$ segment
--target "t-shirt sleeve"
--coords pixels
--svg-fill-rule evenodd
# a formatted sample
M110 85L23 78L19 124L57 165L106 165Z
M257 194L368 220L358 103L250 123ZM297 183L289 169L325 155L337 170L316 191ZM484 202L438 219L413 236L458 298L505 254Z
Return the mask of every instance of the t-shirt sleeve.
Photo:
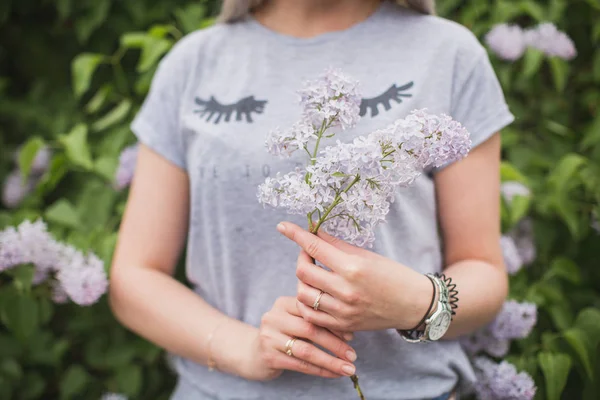
M459 82L452 96L451 105L451 116L469 131L473 148L484 142L494 134L514 121L514 117L510 111L504 97L502 89L486 52L484 52L478 56L474 65L463 81Z
M185 59L179 42L160 62L153 78L149 92L131 125L131 129L139 141L166 159L180 168L186 169L186 154L182 131L180 125L180 111L182 99L188 74L189 63Z

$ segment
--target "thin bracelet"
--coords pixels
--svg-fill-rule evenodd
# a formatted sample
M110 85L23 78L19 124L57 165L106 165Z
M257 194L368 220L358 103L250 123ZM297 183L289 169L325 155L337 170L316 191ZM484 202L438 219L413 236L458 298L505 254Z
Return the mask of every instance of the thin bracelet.
M208 356L207 365L210 372L211 372L217 369L217 365L215 360L213 359L212 355L211 346L213 338L215 333L227 320L227 318L226 318L222 321L212 330L207 339L207 348Z
M427 311L424 316L418 324L413 328L408 330L404 330L402 331L407 331L409 332L417 330L425 321L428 317L432 309L435 302L437 292L436 290L436 286L434 281L430 276L426 275L425 275L430 281L432 283L433 291L431 302Z

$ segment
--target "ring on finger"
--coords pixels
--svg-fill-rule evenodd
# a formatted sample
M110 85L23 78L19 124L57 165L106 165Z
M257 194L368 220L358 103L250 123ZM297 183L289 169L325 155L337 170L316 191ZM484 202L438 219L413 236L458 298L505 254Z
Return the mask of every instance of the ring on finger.
M293 357L293 346L297 339L296 337L291 337L287 342L285 346L285 353L289 356Z
M313 304L313 307L314 311L318 311L318 310L320 303L321 298L325 292L322 290L321 289L318 295L317 295Z

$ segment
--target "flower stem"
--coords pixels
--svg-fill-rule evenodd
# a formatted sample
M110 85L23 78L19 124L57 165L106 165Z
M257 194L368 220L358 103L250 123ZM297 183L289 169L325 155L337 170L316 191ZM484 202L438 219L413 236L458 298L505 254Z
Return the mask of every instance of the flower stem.
M313 233L317 234L316 233L320 227L325 221L327 217L330 213L338 204L342 202L341 193L347 193L360 179L360 175L357 174L354 179L343 191L336 195L335 199L331 204L325 211L321 217L314 226L314 228L310 230L312 234Z
M360 387L358 380L358 376L356 375L352 375L350 378L352 381L354 385L355 390L356 390L360 400L365 400L365 398Z

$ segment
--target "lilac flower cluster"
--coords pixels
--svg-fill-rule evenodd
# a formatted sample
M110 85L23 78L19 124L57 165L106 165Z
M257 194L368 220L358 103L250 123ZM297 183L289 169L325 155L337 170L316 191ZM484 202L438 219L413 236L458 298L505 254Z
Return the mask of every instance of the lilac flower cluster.
M115 177L115 189L121 190L129 186L133 178L134 173L137 160L137 156L139 151L139 144L135 144L125 148L121 153L119 159L119 165Z
M558 30L554 24L550 23L543 23L531 29L524 30L517 25L507 24L500 24L495 26L485 37L485 41L492 51L504 60L514 61L520 58L528 47L534 48L540 50L548 56L555 56L567 60L571 60L577 55L577 51L573 42L567 34Z
M310 154L309 165L304 169L297 169L284 175L279 174L274 178L268 178L258 189L258 200L264 205L285 208L292 214L306 214L311 222L316 218L315 230L321 227L330 234L361 247L371 247L374 241L374 227L385 220L396 188L410 185L420 174L422 170L430 166L438 167L467 155L470 145L469 133L459 124L446 115L438 116L429 114L424 110L413 111L407 118L398 120L388 127L355 139L350 143L343 143L338 140L336 145L326 147L319 152L318 147L328 128L337 124L343 129L351 127L359 118L359 96L356 90L357 85L337 71L330 71L317 82L312 82L302 91L303 119L289 130L270 132L266 142L270 154L288 156L294 151L302 148ZM311 141L315 141L314 148L308 149Z
M518 373L514 365L504 361L498 364L485 357L477 357L474 361L475 370L478 380L475 386L477 396L479 400L531 400L535 396L536 388L534 381L527 373L523 372Z
M48 280L53 290L53 298L56 303L63 303L69 299L80 305L89 305L95 303L107 290L108 282L103 263L97 256L91 253L85 255L73 247L54 240L48 232L44 222L40 220L35 222L25 221L16 228L11 227L0 232L0 272L24 264L33 264L35 268L34 284L38 285ZM55 279L51 279L53 274Z
M490 355L497 357L505 356L509 349L510 340L525 338L530 334L537 321L537 308L535 304L526 302L520 303L513 300L509 300L504 303L502 310L490 324L469 336L461 339L461 343L468 353L473 354L483 351Z
M13 170L7 177L4 182L2 190L2 203L6 208L17 208L21 203L35 188L41 178L48 168L52 155L51 151L46 147L42 147L37 153L33 160L28 178L24 181L22 178L22 173L18 167ZM14 161L17 165L19 157L20 150L15 153Z
M312 125L318 128L325 127L338 127L343 130L351 128L356 125L359 119L361 96L358 91L358 82L343 74L340 70L330 68L316 80L305 82L303 89L298 92L300 99L300 103L303 108L303 114L302 118L308 126Z

